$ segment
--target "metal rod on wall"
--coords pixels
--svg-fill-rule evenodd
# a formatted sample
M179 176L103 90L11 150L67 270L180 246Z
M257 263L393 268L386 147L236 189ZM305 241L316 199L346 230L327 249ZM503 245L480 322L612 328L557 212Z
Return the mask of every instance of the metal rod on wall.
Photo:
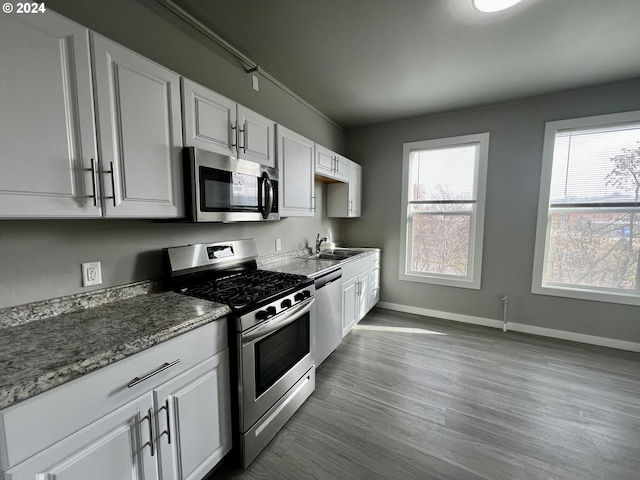
M179 6L172 0L156 0L156 2L164 7L180 19L230 54L243 64L243 67L246 73L256 72L300 103L343 132L344 128L303 99L285 85L266 72L255 62L213 31L199 20Z

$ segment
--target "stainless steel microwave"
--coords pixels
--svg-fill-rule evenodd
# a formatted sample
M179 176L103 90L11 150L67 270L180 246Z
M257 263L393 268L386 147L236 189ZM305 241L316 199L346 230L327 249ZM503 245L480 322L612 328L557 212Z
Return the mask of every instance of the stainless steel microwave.
M188 146L183 152L185 189L186 195L186 218L193 222L221 222L266 221L279 220L278 203L278 184L279 178L277 169L252 162Z

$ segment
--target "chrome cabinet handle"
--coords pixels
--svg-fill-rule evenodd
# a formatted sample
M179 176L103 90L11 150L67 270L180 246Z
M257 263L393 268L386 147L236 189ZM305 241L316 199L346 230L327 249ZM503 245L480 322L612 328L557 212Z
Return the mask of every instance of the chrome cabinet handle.
M312 201L312 211L316 212L316 197L315 195L311 197Z
M103 197L106 199L112 199L113 201L114 207L118 207L121 202L117 194L116 195L115 173L113 163L114 162L110 162L110 170L103 170L103 174L111 174L112 196Z
M349 202L349 213L352 213L353 211L353 199L350 199Z
M161 436L165 434L167 435L167 441L170 446L171 442L170 421L169 405L169 401L168 397L165 401L165 405L160 408L159 410L165 410L166 425L166 429L159 435Z
M246 126L245 124L244 128L239 129L239 134L241 134L242 141L242 145L239 145L238 148L243 150L244 153L246 153Z
M142 377L135 377L131 382L127 384L127 387L130 388L136 385L169 368L179 363L181 359L178 359L170 363L166 362L155 370L147 374Z
M231 126L231 137L232 135L231 142L231 146L235 149L237 148L238 144L237 122L233 122L235 123Z
M149 407L147 415L142 418L149 421L149 441L144 444L142 448L149 446L150 448L150 453L152 457L155 455L154 437L153 426L153 410Z
M98 207L98 194L97 190L96 171L96 161L93 157L90 160L90 167L81 169L81 170L86 171L91 171L92 189L93 195L87 195L86 198L92 198L94 206Z

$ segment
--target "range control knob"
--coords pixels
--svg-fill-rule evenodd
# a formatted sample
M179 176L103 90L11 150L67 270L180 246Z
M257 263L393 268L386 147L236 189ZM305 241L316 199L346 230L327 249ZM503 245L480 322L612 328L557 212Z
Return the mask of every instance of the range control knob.
M268 306L270 307L267 307L266 312L268 316L272 316L276 315L276 307L272 306Z
M303 292L299 292L294 295L294 300L297 302L304 300L306 298Z
M255 315L258 320L265 320L268 318L268 314L267 311L263 310L259 310Z
M291 299L286 299L281 302L281 306L283 309L288 308L292 306L292 302Z

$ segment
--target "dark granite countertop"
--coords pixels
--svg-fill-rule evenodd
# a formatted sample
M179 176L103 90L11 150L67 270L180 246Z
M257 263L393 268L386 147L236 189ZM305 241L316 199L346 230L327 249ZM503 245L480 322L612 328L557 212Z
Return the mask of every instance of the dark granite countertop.
M77 378L195 328L225 316L231 312L227 306L171 292L158 292L139 295L72 311L30 321L16 322L16 308L0 312L0 408L4 408Z

